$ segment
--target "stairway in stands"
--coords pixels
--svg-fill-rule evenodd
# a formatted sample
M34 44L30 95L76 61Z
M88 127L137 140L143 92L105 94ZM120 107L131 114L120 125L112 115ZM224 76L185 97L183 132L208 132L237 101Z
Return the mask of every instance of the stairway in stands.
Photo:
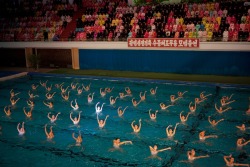
M76 21L77 19L82 17L83 11L83 9L78 9L78 11L74 13L73 18L72 16L72 20L71 22L67 24L66 28L64 29L60 37L60 40L63 41L67 41L69 36L71 32L75 31L76 27Z

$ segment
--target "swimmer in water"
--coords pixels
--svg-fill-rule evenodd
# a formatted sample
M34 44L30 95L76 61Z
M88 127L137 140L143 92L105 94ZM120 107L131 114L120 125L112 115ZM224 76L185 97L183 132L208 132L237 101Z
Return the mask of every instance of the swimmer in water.
M189 161L193 161L197 159L205 158L209 157L209 155L201 156L195 156L195 154L196 154L194 149L190 150L192 151L187 151L187 156Z
M222 113L227 111L233 108L229 107L223 110L222 106L221 106L218 108L215 102L215 108L218 113Z
M61 93L66 93L69 87L68 85L66 88L65 87L64 89L62 84L61 87Z
M138 103L135 99L134 97L132 100L132 103L134 107L138 106L141 102L141 99Z
M206 100L206 97L205 99L195 98L195 102L196 104L200 104L202 102Z
M21 98L17 98L15 101L14 97L11 97L10 100L12 106L14 106L20 99Z
M196 101L193 106L192 104L192 100L189 104L190 113L191 111L192 113L196 111Z
M84 89L86 92L90 90L91 83L85 87L86 86L82 85Z
M45 95L48 100L52 99L53 97L56 93L56 92L52 93L46 93L46 95Z
M110 96L110 105L114 105L116 101L119 97L118 96L115 98L112 97L114 96Z
M250 140L247 141L243 138L239 138L236 143L237 145L237 147L242 147L246 145L250 142Z
M34 107L35 106L35 102L34 102L30 100L28 100L27 103L30 107Z
M27 118L31 118L32 116L32 112L33 108L30 108L30 111L26 111L24 106L23 108L24 114L25 114Z
M77 95L81 95L83 91L84 87L82 83L82 87L78 86L77 91Z
M209 138L218 138L218 136L216 135L211 135L205 136L205 131L201 131L199 134L199 137L200 141L204 141Z
M36 90L39 85L32 84L31 86L32 90Z
M73 105L73 99L71 102L71 107L75 110L79 109L78 103L77 102L75 98L75 105Z
M61 93L62 98L66 101L68 101L70 92L69 90L68 93L64 92L66 93Z
M223 96L222 99L224 99L226 101L232 100L231 99L233 95L232 93L230 96Z
M99 114L101 111L102 113L103 105L106 103L103 103L101 107L99 106L98 106L100 102L98 102L95 106L96 113Z
M200 93L200 99L207 99L207 97L212 95L213 94L204 95L205 91L204 91Z
M174 103L181 98L183 97L179 97L175 98L175 95L170 95L170 100L173 104Z
M242 131L245 131L246 129L250 129L250 127L246 127L245 124L240 125L242 126L237 126L235 127Z
M5 106L4 109L4 111L7 117L8 115L8 118L11 114L11 108L9 106Z
M20 123L18 123L17 128L17 132L18 130L19 135L24 135L25 134L24 122L22 123L22 127L20 128L19 129Z
M136 133L140 132L141 128L141 119L139 119L139 127L138 125L134 125L135 119L131 124L131 126L134 132Z
M112 88L106 87L105 90L107 93L111 93L114 88L113 86Z
M167 105L167 107L164 103L160 103L160 106L162 110L166 110L168 108L172 106L175 106L171 104L172 105Z
M93 94L89 93L87 97L88 103L92 103L93 99L95 93L91 93Z
M148 91L144 91L144 95L143 92L140 92L139 96L140 96L141 101L145 101L146 97L146 92Z
M52 128L54 127L52 126L50 127L50 131L48 134L47 129L47 125L46 123L44 128L47 139L53 139L54 138L54 134Z
M110 116L108 114L104 120L99 120L98 113L97 115L97 120L99 127L99 128L103 128L105 126L107 118Z
M185 93L189 92L188 91L180 92L180 91L176 94L178 94L178 97L183 97Z
M132 141L125 141L121 142L119 138L117 138L113 140L113 146L115 149L119 149L121 145L128 144L132 144Z
M80 131L78 137L77 136L76 138L74 133L72 133L72 137L76 142L77 147L78 146L81 145L82 141L83 141L81 135Z
M59 111L56 115L57 116L53 115L50 117L51 112L49 112L47 116L51 123L54 123L57 119L57 118L60 113Z
M61 88L64 83L63 81L61 84L57 84L59 83L55 84L55 86L57 89Z
M156 155L160 152L162 152L167 150L171 150L171 147L169 147L162 149L158 150L158 149L157 145L152 146L154 147L150 146L149 147L151 154L150 158L153 157L151 158L156 158L160 160L162 159Z
M19 92L17 93L16 94L12 88L10 92L10 97L13 97L19 94L21 93Z
M127 94L126 95L122 92L119 93L119 98L122 99L128 96L132 96Z
M179 116L182 123L184 123L188 120L189 114L190 116L191 112L188 112L187 116L186 114L186 118L184 115L181 114L185 111L182 111Z
M52 83L51 86L46 87L45 85L45 88L48 92L52 90Z
M102 97L106 96L106 92L107 93L105 89L104 90L103 92L101 87L100 89L100 94Z
M125 114L124 113L128 106L126 106L123 111L120 106L119 108L118 106L117 113L118 111L118 116L121 117Z
M180 124L178 123L176 123L174 130L170 129L169 128L173 125L169 125L166 129L166 132L167 136L171 138L175 135L177 126Z
M74 125L76 125L80 122L80 118L81 114L80 116L81 112L80 110L78 118L76 117L75 116L73 120L72 115L72 111L70 114L70 118Z
M78 84L79 83L74 84L72 81L71 85L71 89L74 90L75 90Z
M158 111L157 109L155 112L156 113L151 113L151 108L149 111L149 115L151 120L156 120L157 115Z
M43 87L46 87L46 85L48 81L48 80L44 82L43 81L42 83L40 79L40 85Z
M226 101L226 100L222 98L220 101L221 102L221 106L225 106L234 102L236 101L234 100L230 101Z
M39 95L34 95L32 92L31 94L29 90L28 94L31 100L32 99L36 97L39 97Z
M45 105L51 109L52 107L53 109L53 102L47 102L47 103L43 101L44 105Z
M151 95L155 95L157 91L157 88L159 87L154 88L156 89L151 88L150 91Z
M131 95L132 93L130 88L129 87L125 87L125 90L128 95Z
M221 119L216 122L215 120L211 120L211 118L210 120L211 116L208 116L208 120L209 122L212 126L216 126L219 122L224 121L224 119Z
M229 167L239 166L243 166L250 167L250 165L248 164L244 164L236 163L235 164L234 159L231 154L229 156L225 156L223 157L225 162L227 163L225 164Z

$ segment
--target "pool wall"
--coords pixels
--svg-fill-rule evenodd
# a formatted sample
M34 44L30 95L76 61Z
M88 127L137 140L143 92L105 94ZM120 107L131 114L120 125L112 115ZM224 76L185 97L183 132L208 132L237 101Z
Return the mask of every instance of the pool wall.
M182 51L150 50L117 50L113 49L105 50L81 49L79 51L79 59L80 69L91 69L114 70L129 71L152 72L182 73L189 74L204 74L225 75L250 76L249 63L250 65L250 52L246 51Z
M28 57L32 54L39 54L47 66L45 66L42 62L40 67L47 67L82 69L89 69L112 70L150 72L158 72L184 74L205 74L239 76L250 76L249 63L250 65L250 42L200 42L199 48L151 48L145 47L139 48L133 47L129 47L127 42L75 42L0 42L0 51L18 50L22 53L22 56L18 56L22 59L23 65L30 68ZM11 64L17 64L22 61L16 59L14 55L6 56L4 53L2 56L7 59L12 59Z

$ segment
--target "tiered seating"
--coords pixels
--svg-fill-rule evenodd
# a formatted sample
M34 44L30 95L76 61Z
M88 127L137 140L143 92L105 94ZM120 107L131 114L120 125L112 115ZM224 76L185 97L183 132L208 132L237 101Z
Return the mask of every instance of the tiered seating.
M43 40L44 36L48 36L48 40L60 40L60 37L73 40L82 41L94 41L98 40L113 41L126 41L129 37L138 38L198 38L202 41L246 41L249 39L250 25L250 6L244 6L244 1L227 1L200 3L161 4L150 4L138 6L128 6L125 0L99 0L95 1L89 0L84 0L82 5L84 9L81 17L79 17L78 5L74 4L63 4L56 1L47 1L52 3L48 3L44 4L39 0L33 2L26 0L20 5L10 3L6 0L2 0L5 8L1 7L0 13L5 17L1 19L2 26L0 30L1 40L8 41L20 41Z
M200 3L168 4L138 6L132 7L128 6L124 1L115 1L109 2L103 0L102 3L91 3L91 1L87 1L87 10L77 22L76 36L76 40L125 40L129 37L140 38L198 38L202 41L243 41L249 39L250 8L243 5L244 1L240 2L223 1L220 3L216 2Z
M58 39L61 34L63 30L63 24L65 27L71 20L71 15L73 15L73 5L68 5L48 3L44 4L40 1L34 1L36 2L28 1L24 1L24 3L17 6L20 13L23 12L21 16L18 17L19 12L8 10L9 13L15 13L16 17L12 17L12 15L2 18L3 26L1 30L1 36L2 36L1 40L8 41L27 41L54 40ZM65 17L62 21L60 17ZM67 24L65 25L64 20ZM32 6L32 9L29 8Z

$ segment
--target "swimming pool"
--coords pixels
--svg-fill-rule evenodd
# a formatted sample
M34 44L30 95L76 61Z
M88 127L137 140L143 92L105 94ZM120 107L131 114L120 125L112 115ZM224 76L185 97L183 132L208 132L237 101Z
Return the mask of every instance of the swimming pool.
M16 105L11 108L12 114L8 117L1 111L0 124L2 128L0 135L0 162L1 166L71 166L77 165L88 166L199 166L226 166L222 156L232 154L237 163L250 163L250 144L245 146L241 149L237 149L236 142L238 138L243 137L248 141L250 137L249 129L243 132L234 127L243 124L250 128L250 116L245 114L249 105L250 87L246 86L242 88L236 85L227 85L198 83L127 79L113 78L66 76L54 75L49 76L37 75L28 75L28 76L0 83L0 105L2 109L10 103L10 90L13 89L15 93L22 92L14 98L20 98ZM187 122L179 124L174 138L168 138L166 134L166 127L181 121L179 115L182 111L185 116L189 111L189 103L199 96L204 90L206 94L213 94L204 101L198 104L195 112L189 115ZM224 96L229 96L233 94L232 99L236 101L228 105L233 108L221 114L216 112L214 105L220 106L220 99ZM23 106L28 110L29 90L40 97L34 97L35 106L33 110L31 119L26 117L23 111ZM103 110L99 115L100 120L108 116L105 127L101 130L98 126L95 106L96 102L104 103ZM188 91L182 98L176 101L174 105L165 110L161 110L159 103L171 104L170 95L177 95L178 91ZM90 84L90 91L77 95L77 90L71 90L70 86L72 82L86 85ZM110 105L109 96L118 97L120 92L125 92L126 86L132 90L132 96L128 96L122 99L118 99L114 105ZM61 90L53 86L64 82L63 88L69 86L70 98L66 102L61 96ZM157 154L158 158L151 158L149 147L156 145L161 149L171 146L171 150L164 151ZM195 149L197 156L209 154L209 157L189 162L187 156L187 151ZM43 82L47 81L47 86L52 85L51 93L57 92L51 100L47 100L45 96L46 92L45 88L41 86L39 81ZM121 149L113 149L112 141L117 138L123 141L129 140L133 143L120 146ZM146 100L141 102L138 106L134 107L131 102L132 98L140 100L139 93L146 91ZM55 137L51 140L47 140L44 130L45 123L48 129L52 125ZM199 133L205 129L207 135L218 135L218 137L199 141ZM79 125L74 125L70 119L70 112L75 118L81 110L81 119ZM76 146L75 141L72 137L73 132L77 137L80 131L83 139L81 146ZM135 119L135 124L139 124L141 118L142 127L138 134L134 133L131 124ZM18 135L17 124L24 122L26 133L22 136ZM61 113L55 123L51 123L47 117L48 112L52 114ZM108 93L103 98L100 94L100 88L113 87L112 92ZM225 119L213 128L208 121L208 116L216 120ZM116 108L128 106L123 116L119 118ZM153 113L158 110L156 121L150 120L148 112L151 108ZM71 109L70 102L76 99L79 106L78 110ZM93 102L89 104L87 100L88 94L95 92ZM42 103L52 101L55 106L51 109ZM150 95L150 89L158 87L155 95ZM32 83L40 86L35 90L31 90Z

